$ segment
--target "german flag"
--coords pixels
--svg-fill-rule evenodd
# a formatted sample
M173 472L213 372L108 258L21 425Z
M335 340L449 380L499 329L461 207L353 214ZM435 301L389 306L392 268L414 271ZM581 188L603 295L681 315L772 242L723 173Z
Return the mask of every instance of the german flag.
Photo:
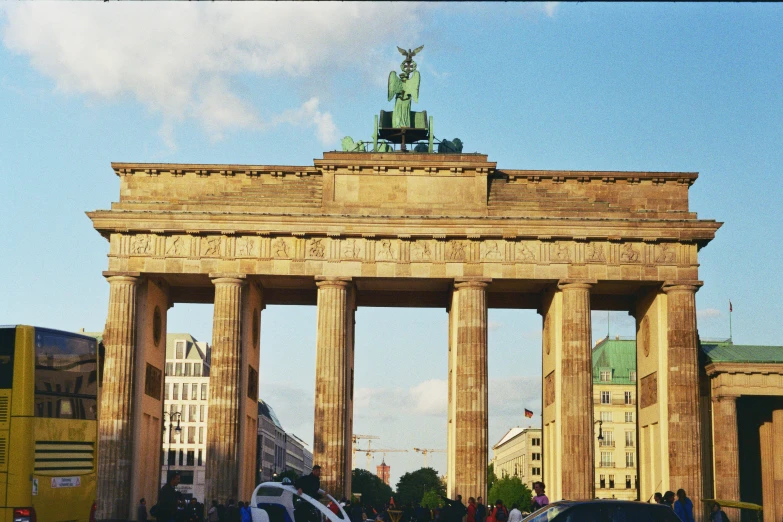
M533 415L533 411L526 409L524 411L525 418L533 418L534 414Z

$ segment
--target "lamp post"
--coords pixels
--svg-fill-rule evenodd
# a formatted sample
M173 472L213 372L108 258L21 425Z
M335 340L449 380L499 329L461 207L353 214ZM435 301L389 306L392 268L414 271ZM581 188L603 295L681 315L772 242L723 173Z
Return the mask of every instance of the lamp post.
M598 435L597 439L599 442L599 443L604 440L604 438L602 432L602 420L599 420L594 423L599 425Z
M168 416L169 422L169 450L166 455L167 469L167 473L166 482L168 483L170 472L170 457L172 433L171 430L175 431L179 434L182 430L180 425L181 419L181 412L167 412L163 411L163 434L166 435L166 419ZM176 428L174 425L174 420L176 420Z

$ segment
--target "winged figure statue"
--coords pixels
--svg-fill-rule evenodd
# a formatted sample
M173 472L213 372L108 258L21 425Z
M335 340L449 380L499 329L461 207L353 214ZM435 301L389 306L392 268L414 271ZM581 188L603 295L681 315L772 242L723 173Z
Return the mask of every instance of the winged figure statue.
M416 54L422 50L424 46L421 46L412 51L403 49L398 46L398 50L405 56L405 60L401 64L402 73L398 76L396 72L392 71L389 76L388 85L388 101L396 97L392 120L392 127L410 127L411 105L411 100L418 103L420 80L420 74L416 69L417 65L412 59Z

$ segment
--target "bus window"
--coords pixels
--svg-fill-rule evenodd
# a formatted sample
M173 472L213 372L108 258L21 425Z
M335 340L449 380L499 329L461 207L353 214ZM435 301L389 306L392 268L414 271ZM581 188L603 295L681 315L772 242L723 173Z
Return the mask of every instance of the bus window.
M35 338L35 417L93 420L97 419L97 393L98 389L97 374L96 341L82 337L37 328Z
M8 389L13 387L13 366L16 331L16 327L5 327L0 329L0 389Z

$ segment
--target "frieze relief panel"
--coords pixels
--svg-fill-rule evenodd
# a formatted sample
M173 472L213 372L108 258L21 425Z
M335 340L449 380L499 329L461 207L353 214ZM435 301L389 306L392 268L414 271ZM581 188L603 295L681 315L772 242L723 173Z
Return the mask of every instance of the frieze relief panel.
M617 241L553 240L546 238L540 240L479 238L462 239L437 237L432 239L333 236L329 237L305 236L187 234L130 234L118 232L111 235L110 255L118 257L134 256L195 259L199 258L321 260L332 262L359 261L366 263L477 263L534 264L637 264L689 266L695 257L695 245L676 243L650 243Z

